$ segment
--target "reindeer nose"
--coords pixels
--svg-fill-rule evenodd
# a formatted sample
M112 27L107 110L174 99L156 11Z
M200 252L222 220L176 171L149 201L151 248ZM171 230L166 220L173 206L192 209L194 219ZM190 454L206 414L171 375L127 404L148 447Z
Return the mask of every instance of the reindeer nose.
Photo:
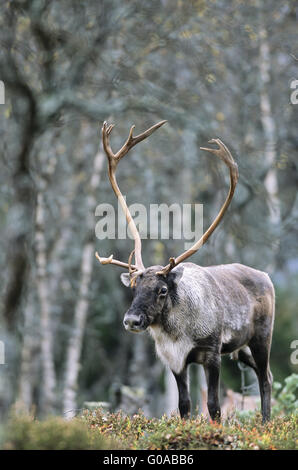
M130 316L126 316L123 321L125 328L130 329L135 329L140 328L143 322L143 315L135 316L136 315L132 315Z

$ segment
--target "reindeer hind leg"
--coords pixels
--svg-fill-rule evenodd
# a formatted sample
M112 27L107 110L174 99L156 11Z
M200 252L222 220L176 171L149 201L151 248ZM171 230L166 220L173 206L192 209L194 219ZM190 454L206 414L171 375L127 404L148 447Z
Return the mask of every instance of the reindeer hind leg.
M263 422L270 421L271 403L272 379L272 375L269 364L270 349L271 343L271 338L266 340L263 338L253 338L249 345L251 350L254 361L256 365L257 370L256 371L259 383L260 392L261 398L261 405Z

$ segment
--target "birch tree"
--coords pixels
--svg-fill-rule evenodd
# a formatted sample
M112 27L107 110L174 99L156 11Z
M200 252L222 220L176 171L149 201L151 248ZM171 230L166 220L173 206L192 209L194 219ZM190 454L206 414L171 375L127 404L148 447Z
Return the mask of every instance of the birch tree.
M167 366L165 369L165 383L164 406L164 413L168 415L169 416L174 413L174 414L178 413L178 391L176 383L176 381L172 372Z
M21 361L19 382L18 386L17 401L20 405L22 410L29 412L31 410L33 403L33 391L37 378L39 365L40 361L36 357L40 347L39 335L39 331L36 312L35 300L33 292L35 293L35 289L32 290L27 301L27 304L24 310L24 316L23 339L20 361Z
M66 357L65 379L63 393L63 410L69 419L75 415L77 392L78 378L80 367L80 361L84 332L89 304L89 291L91 279L95 248L94 239L91 235L94 225L93 215L96 207L96 191L99 187L102 167L104 158L102 151L98 151L94 158L93 171L92 177L90 183L90 189L87 199L86 240L82 251L80 275L79 291L74 313L74 317L72 331L69 339Z
M52 330L51 317L51 307L50 309L47 269L46 243L45 236L45 205L43 192L39 192L37 198L36 221L36 231L35 235L36 247L36 264L37 268L36 279L40 310L40 329L41 351L42 382L41 385L41 414L46 415L52 413L55 408L55 398L56 380L54 363Z
M280 204L278 193L279 191L277 169L276 167L277 157L276 145L277 141L277 132L269 93L269 89L271 77L270 74L271 66L270 51L266 28L262 25L259 32L259 39L260 43L259 50L260 93L260 117L262 125L265 144L264 153L264 158L267 172L264 183L267 193L267 201L269 213L269 219L273 227L280 228L281 219ZM279 246L279 240L275 240L272 248L275 255ZM267 268L269 271L273 271L274 265L274 259Z

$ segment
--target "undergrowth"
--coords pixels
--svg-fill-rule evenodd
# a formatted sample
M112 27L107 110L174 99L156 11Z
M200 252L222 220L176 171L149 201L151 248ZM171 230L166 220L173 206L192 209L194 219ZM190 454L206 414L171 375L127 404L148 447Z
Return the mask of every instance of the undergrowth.
M256 450L263 449L277 450L298 448L298 374L293 374L285 380L284 385L274 383L274 397L275 403L272 409L272 420L263 425L260 413L251 411L239 412L219 423L212 422L201 416L194 417L190 419L181 419L177 416L157 418L148 418L141 412L132 416L128 416L121 412L113 413L106 413L100 408L94 411L85 410L81 416L70 420L66 420L60 417L51 417L45 420L41 421L29 415L16 410L12 413L5 426L0 429L0 448L10 450L25 450L34 449L39 450L98 449L129 449L133 450L146 449L154 450L235 449L239 450L244 449Z
M8 422L3 436L1 448L22 450L31 449L128 449L135 450L142 449L159 450L230 449L249 449L253 450L266 449L298 449L298 413L275 418L268 423L263 425L259 414L245 418L233 417L220 424L208 420L202 417L197 417L190 419L181 419L177 416L157 418L147 418L141 412L131 417L120 412L107 414L99 409L93 412L85 411L82 416L68 421L57 417L53 417L43 421L37 420L27 415L12 415Z

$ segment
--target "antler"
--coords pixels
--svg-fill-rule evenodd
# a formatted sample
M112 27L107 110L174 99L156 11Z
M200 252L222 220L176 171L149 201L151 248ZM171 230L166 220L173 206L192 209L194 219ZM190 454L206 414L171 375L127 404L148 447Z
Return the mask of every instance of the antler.
M118 163L128 152L134 146L151 135L156 130L168 121L163 120L148 129L144 132L134 137L133 136L134 124L130 129L128 137L124 144L116 154L114 154L110 146L109 137L113 129L114 125L109 125L105 122L103 123L102 134L103 147L108 159L108 172L111 185L119 201L125 215L129 229L134 238L135 246L134 252L132 252L128 263L124 263L113 259L113 254L108 258L101 258L97 255L98 260L103 264L114 264L129 269L130 274L140 271L145 269L143 264L141 252L141 241L139 233L123 196L118 185L115 174ZM136 265L132 265L131 262L133 254L135 255L135 261Z
M216 149L201 147L201 149L214 154L222 160L229 167L230 173L230 187L228 195L220 211L217 216L213 222L207 230L197 242L189 249L180 255L176 259L170 257L169 264L156 274L159 274L165 276L176 266L185 260L198 251L198 250L208 239L220 222L231 201L233 197L239 174L238 173L238 167L233 158L228 148L224 145L222 141L218 139L213 139L208 142L211 143L216 143L219 147L219 149Z
M126 268L128 269L137 270L137 267L134 265L116 260L113 259L113 255L110 255L108 258L100 257L97 251L95 254L95 255L99 262L104 265L109 264L111 264Z

